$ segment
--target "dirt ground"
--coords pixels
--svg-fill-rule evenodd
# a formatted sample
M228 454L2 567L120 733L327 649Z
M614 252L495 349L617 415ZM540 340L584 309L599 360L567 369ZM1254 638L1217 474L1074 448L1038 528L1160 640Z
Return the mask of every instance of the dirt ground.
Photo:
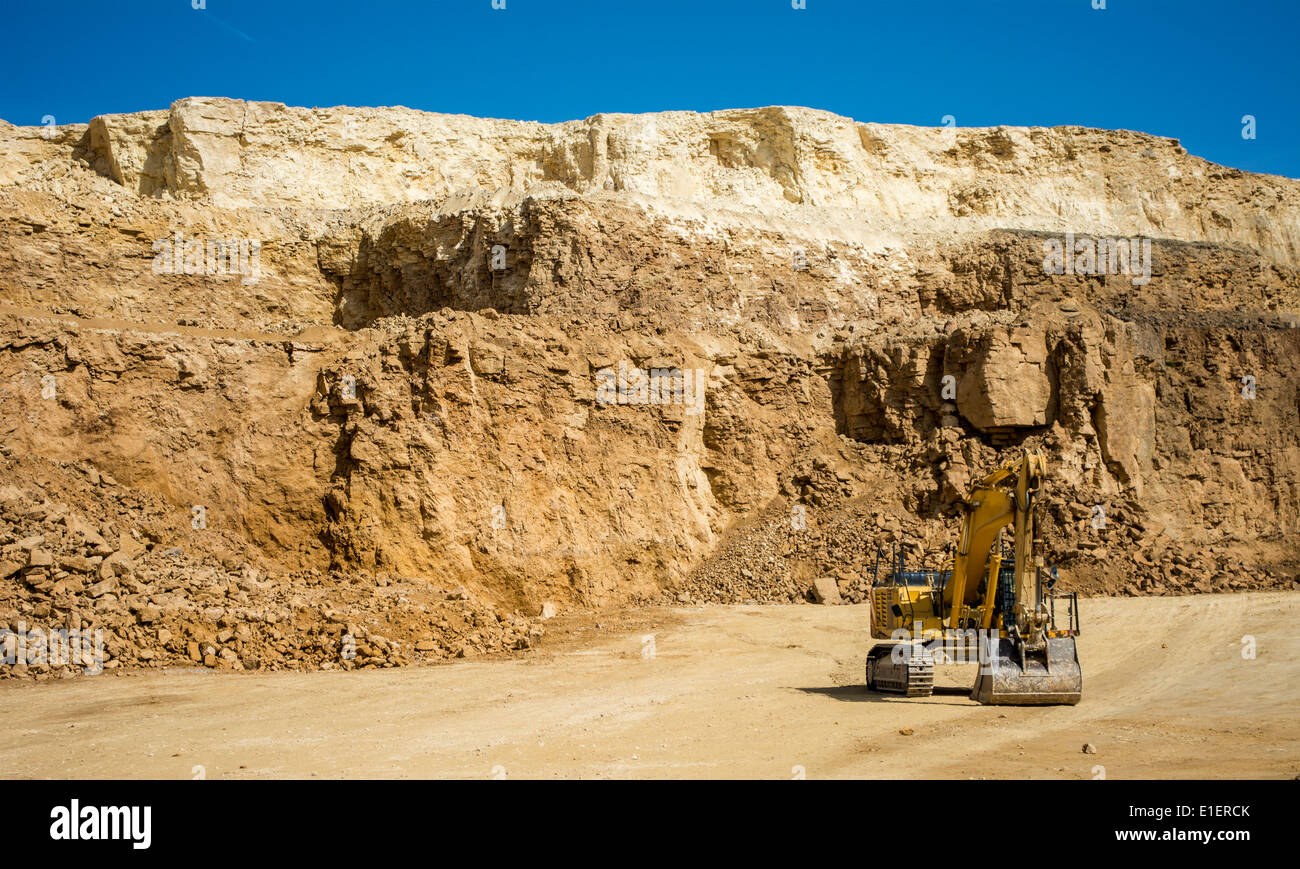
M487 778L993 778L1292 778L1300 773L1300 594L1271 592L1183 597L1091 599L1082 603L1084 697L1079 707L982 708L955 688L974 679L968 667L942 667L937 683L952 690L921 701L870 694L861 685L869 613L864 606L713 606L695 609L644 609L555 620L540 650L520 657L352 673L225 673L172 671L0 685L0 775L8 777L99 778L426 777ZM1243 637L1253 637L1255 658L1243 657Z

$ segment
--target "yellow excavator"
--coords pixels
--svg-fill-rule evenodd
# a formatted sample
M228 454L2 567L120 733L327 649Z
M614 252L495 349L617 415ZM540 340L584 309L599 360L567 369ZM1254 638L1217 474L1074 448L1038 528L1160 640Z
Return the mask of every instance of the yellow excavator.
M1056 627L1056 571L1034 555L1034 508L1043 492L1046 465L1040 453L1024 448L1019 457L975 484L965 502L961 533L955 554L937 570L908 570L900 550L894 551L890 570L880 574L880 548L870 597L871 637L893 641L872 646L865 665L868 689L917 697L932 694L936 660L980 663L971 698L988 705L1076 705L1082 697L1082 678L1075 637L1080 633L1077 593L1066 596L1068 611L1065 627Z

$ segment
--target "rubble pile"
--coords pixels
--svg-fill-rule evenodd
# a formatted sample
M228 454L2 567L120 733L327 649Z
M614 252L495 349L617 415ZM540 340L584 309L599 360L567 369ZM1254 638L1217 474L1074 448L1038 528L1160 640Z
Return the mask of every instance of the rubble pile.
M89 468L81 468L96 497L69 503L48 498L60 485L33 489L5 485L0 490L0 632L102 631L103 669L183 667L234 670L366 669L529 649L544 634L540 620L505 612L475 599L463 588L446 589L416 578L357 572L268 572L236 554L239 543L205 530L181 533L165 518L170 508L158 499L136 496ZM29 641L27 661L16 660L16 642L4 650L12 659L0 660L0 676L44 678L77 673L80 662L56 660ZM75 479L77 468L63 475Z

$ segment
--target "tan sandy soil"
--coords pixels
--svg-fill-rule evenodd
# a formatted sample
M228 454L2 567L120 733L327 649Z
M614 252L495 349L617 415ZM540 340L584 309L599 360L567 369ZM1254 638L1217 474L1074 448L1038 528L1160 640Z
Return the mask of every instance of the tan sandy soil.
M862 687L861 663L868 644L866 607L746 606L637 610L556 621L540 651L523 657L354 673L225 673L179 671L70 679L40 685L12 682L0 686L0 771L6 777L131 777L208 778L312 777L615 778L806 778L1011 777L1108 778L1293 777L1300 773L1300 593L1254 593L1167 598L1085 600L1080 651L1085 677L1083 702L1074 708L997 708L977 706L959 691L911 701L867 693ZM940 686L970 675L959 668L942 668ZM1250 661L1241 655L1243 635L1253 636L1258 654ZM655 655L642 656L651 635Z

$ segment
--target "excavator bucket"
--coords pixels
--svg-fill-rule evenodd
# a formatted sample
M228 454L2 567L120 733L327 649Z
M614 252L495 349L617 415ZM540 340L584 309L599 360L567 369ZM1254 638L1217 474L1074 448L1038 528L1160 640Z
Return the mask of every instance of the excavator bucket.
M1075 705L1081 700L1082 678L1075 639L1071 637L1046 639L1046 649L1035 652L1023 652L1023 647L1014 640L1003 638L982 646L980 670L970 697L980 703L987 705Z

